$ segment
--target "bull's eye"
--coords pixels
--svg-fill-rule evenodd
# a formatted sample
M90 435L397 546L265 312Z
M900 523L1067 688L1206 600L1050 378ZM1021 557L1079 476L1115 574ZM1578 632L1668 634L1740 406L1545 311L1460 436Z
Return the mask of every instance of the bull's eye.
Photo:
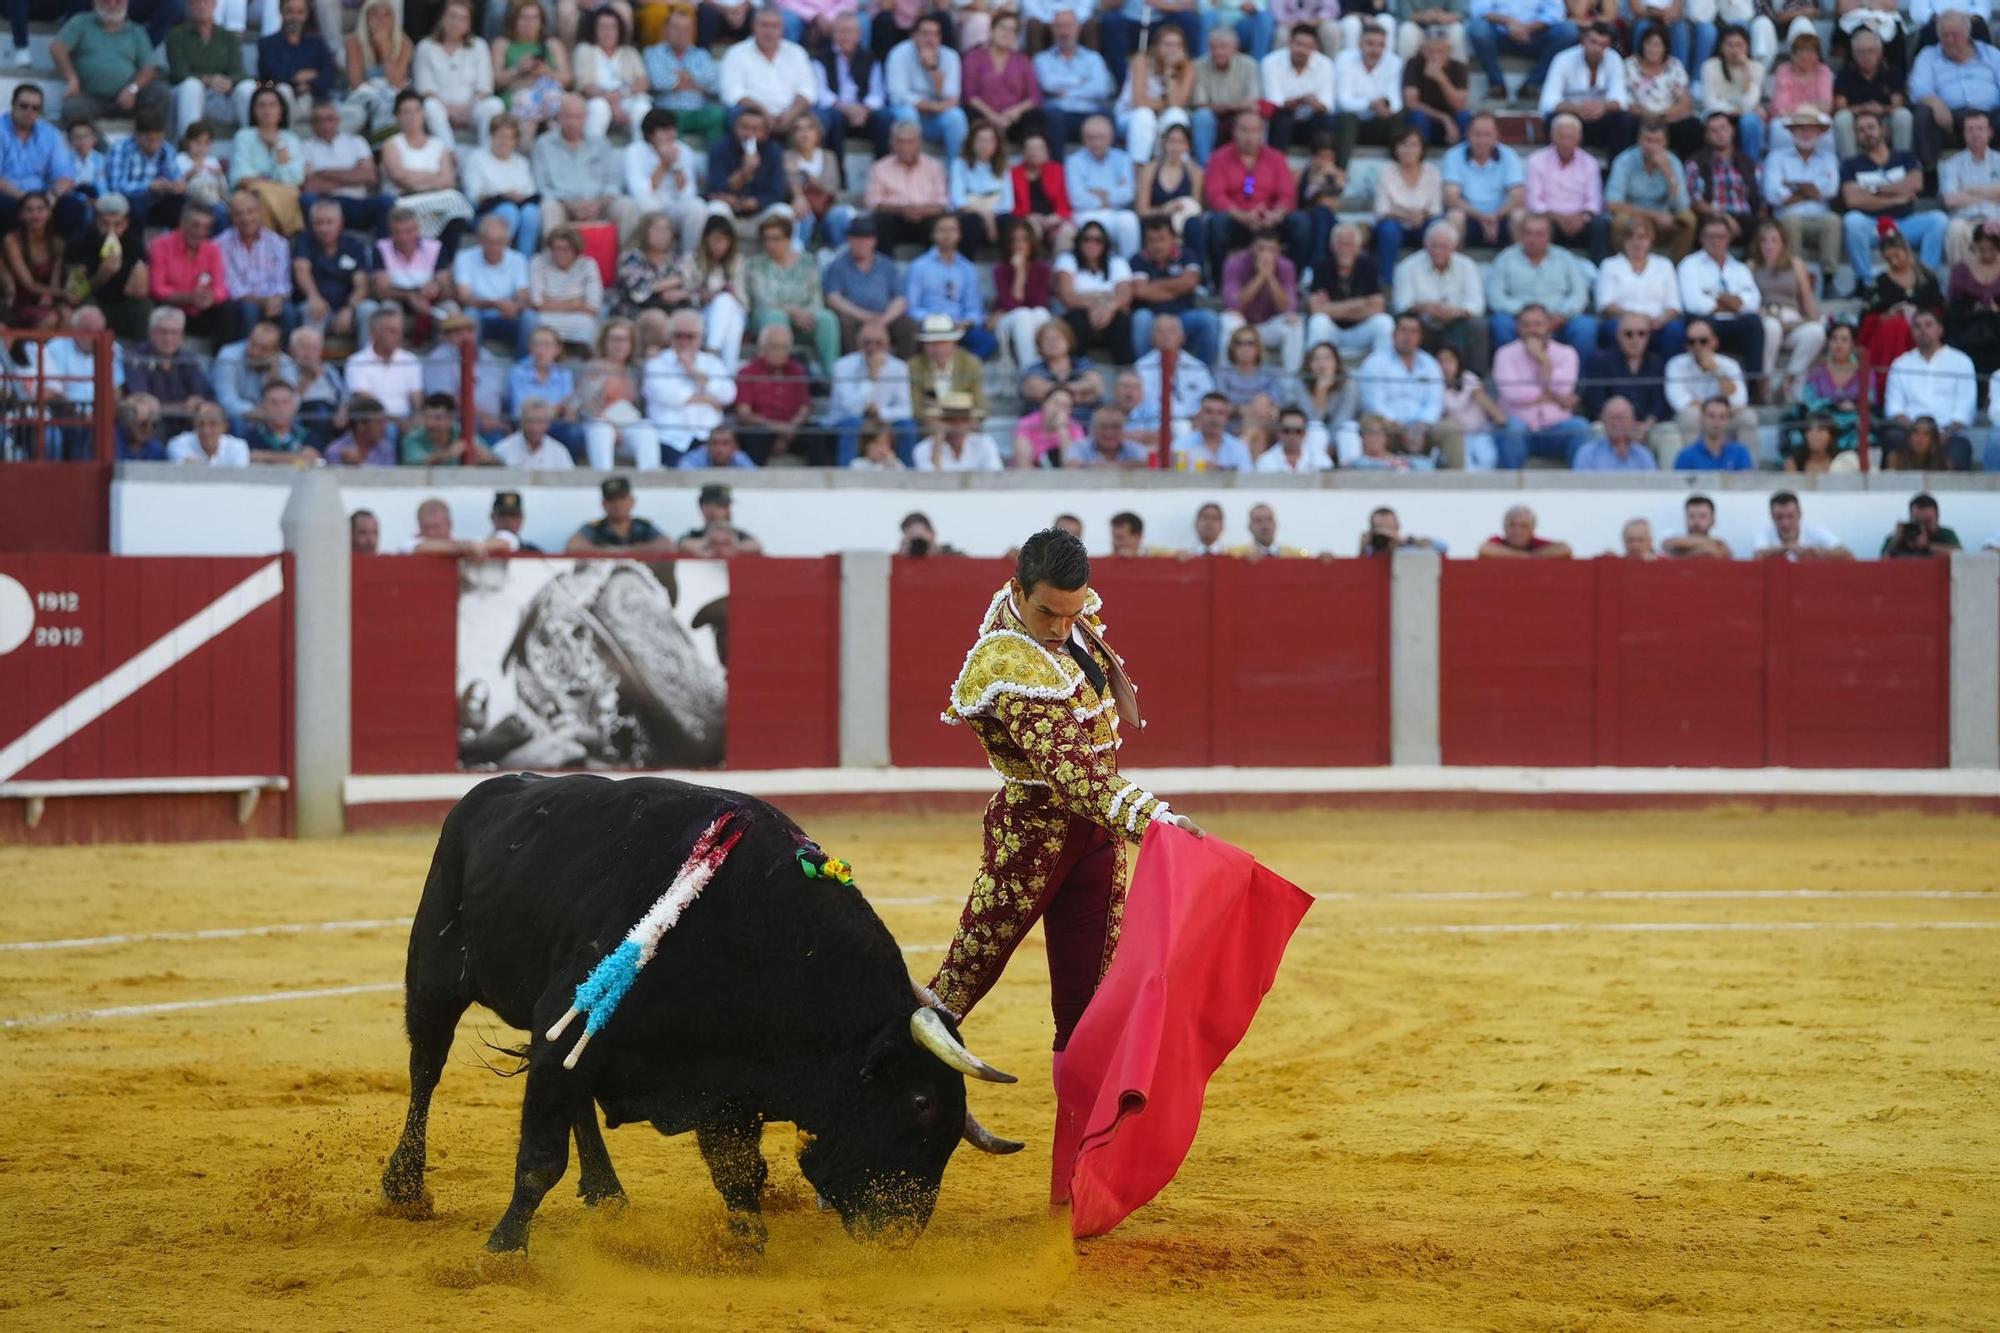
M928 1126L936 1118L936 1108L932 1098L927 1094L919 1092L912 1095L912 1105L915 1116L920 1125Z

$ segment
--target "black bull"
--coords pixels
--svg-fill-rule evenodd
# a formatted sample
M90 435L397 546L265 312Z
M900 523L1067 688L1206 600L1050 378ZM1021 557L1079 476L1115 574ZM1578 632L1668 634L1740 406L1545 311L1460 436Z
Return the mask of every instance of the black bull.
M482 782L446 818L411 932L405 977L412 1093L405 1127L382 1178L389 1203L421 1214L429 1209L424 1183L428 1107L460 1016L476 1002L530 1035L513 1199L488 1240L490 1250L524 1249L534 1209L565 1171L573 1133L579 1160L579 1194L590 1204L624 1197L597 1125L596 1106L609 1126L646 1121L667 1135L692 1130L737 1233L762 1243L759 1198L767 1176L759 1139L765 1121L793 1122L807 1138L798 1160L804 1175L855 1236L914 1236L930 1219L945 1166L962 1135L989 1152L1018 1148L984 1133L966 1113L965 1074L1011 1082L965 1052L948 1023L917 1002L900 948L858 890L804 875L798 854L821 855L794 823L768 804L738 794L661 779L515 775ZM713 818L733 808L742 837L571 1071L561 1063L582 1031L581 1019L553 1043L544 1034L568 1010L577 986L654 903Z

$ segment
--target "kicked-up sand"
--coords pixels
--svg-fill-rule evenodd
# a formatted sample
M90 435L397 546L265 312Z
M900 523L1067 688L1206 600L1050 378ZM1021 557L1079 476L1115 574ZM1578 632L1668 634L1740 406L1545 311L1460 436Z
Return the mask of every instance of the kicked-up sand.
M419 835L199 846L0 850L0 1092L0 1328L345 1329L1262 1329L1994 1329L2000 1314L2000 826L1989 817L1716 811L1663 813L1313 813L1215 818L1208 826L1319 895L1251 1034L1212 1085L1202 1134L1175 1184L1111 1235L1077 1245L1047 1212L1047 983L1037 938L967 1024L967 1044L1023 1081L969 1094L987 1126L1032 1145L1016 1157L954 1156L933 1227L912 1250L876 1251L851 1242L798 1176L790 1127L770 1128L769 1248L750 1257L722 1239L721 1208L692 1142L631 1125L607 1137L631 1205L604 1215L583 1208L570 1173L541 1206L528 1258L493 1259L480 1248L509 1195L520 1087L481 1064L518 1035L478 1008L462 1023L431 1119L433 1218L410 1222L380 1212L376 1181L404 1114L407 1052L395 986L433 838ZM809 819L819 842L856 863L859 881L925 977L949 933L977 853L973 817Z

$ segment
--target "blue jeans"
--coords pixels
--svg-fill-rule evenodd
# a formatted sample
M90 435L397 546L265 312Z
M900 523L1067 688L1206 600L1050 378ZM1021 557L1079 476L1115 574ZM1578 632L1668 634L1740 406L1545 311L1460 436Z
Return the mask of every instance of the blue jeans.
M1521 468L1529 456L1556 459L1569 466L1576 452L1591 436L1590 424L1573 416L1539 431L1532 429L1518 418L1510 417L1508 426L1498 434L1499 468L1512 470Z
M829 208L824 218L814 218L809 211L801 214L795 222L795 242L802 252L810 250L816 241L824 240L828 249L840 250L856 213L853 205L835 204Z
M990 330L976 324L967 329L961 340L961 344L967 352L983 362L991 360L998 354L998 340Z
M1200 14L1192 12L1153 15L1148 23L1128 18L1121 10L1098 14L1100 51L1111 75L1114 89L1123 86L1130 55L1138 46L1142 31L1156 31L1160 26L1170 24L1180 29L1184 36L1191 57L1197 58L1204 53L1206 23ZM1079 13L1080 18L1087 19L1089 15Z
M1918 252L1923 263L1934 272L1941 266L1945 236L1949 215L1942 211L1916 211L1896 221L1897 228ZM1851 209L1842 216L1846 253L1859 285L1864 287L1872 281L1874 273L1871 251L1877 238L1877 215Z
M1737 134L1741 151L1752 162L1763 161L1766 136L1766 128L1763 118L1756 114L1744 114L1737 119Z
M957 158L968 132L968 122L965 112L957 107L941 113L922 113L914 105L902 104L892 108L893 119L898 123L914 123L920 125L923 139L934 142L941 142L946 158Z
M1218 132L1218 122L1215 113L1208 107L1197 107L1192 110L1190 118L1195 160L1206 163L1213 154Z
M517 204L511 201L503 201L486 210L508 222L511 244L514 250L532 259L538 249L541 230L541 212L538 202Z
M1197 306L1179 313L1186 337L1186 345L1189 353L1209 366L1215 366L1219 345L1220 328L1217 313ZM1148 309L1134 309L1131 319L1134 360L1153 349L1152 332L1157 313Z
M1405 248L1413 249L1421 245L1425 231L1434 219L1428 219L1423 227L1406 229L1397 219L1385 218L1375 224L1374 238L1381 286L1385 292L1393 288L1395 268Z
M1577 25L1566 20L1545 27L1526 43L1517 42L1507 35L1505 28L1486 19L1476 18L1467 21L1467 39L1473 55L1493 88L1502 89L1506 87L1499 61L1501 53L1526 56L1536 61L1524 87L1540 88L1546 80L1549 64L1557 53L1577 44L1579 37Z
M1599 321L1590 315L1578 315L1562 323L1553 333L1557 340L1577 350L1582 358L1587 358L1597 347ZM1491 349L1496 350L1517 339L1516 316L1496 311L1487 316Z
M588 457L584 433L581 423L573 421L555 421L550 424L548 433L567 449L579 467L588 467Z
M1276 30L1275 19L1267 4L1256 13L1240 19L1233 25L1242 50L1254 61L1260 62L1272 47ZM1206 46L1206 34L1213 31L1219 20L1213 12L1205 11L1200 16Z
M478 338L481 342L492 341L512 342L515 357L520 360L527 360L530 338L537 324L536 311L526 309L517 317L508 317L491 308L480 308L472 311L477 323Z
M1433 146L1443 146L1445 142L1443 123L1440 119L1424 111L1406 107L1404 114L1408 122L1423 135L1426 143ZM1474 115L1470 109L1457 113L1454 118L1461 133L1461 140Z
M836 435L835 467L847 468L858 455L860 433L863 424L861 418L853 416L830 418L825 426ZM918 439L918 424L913 420L906 419L888 423L894 439L896 452L907 466L913 458L913 451Z

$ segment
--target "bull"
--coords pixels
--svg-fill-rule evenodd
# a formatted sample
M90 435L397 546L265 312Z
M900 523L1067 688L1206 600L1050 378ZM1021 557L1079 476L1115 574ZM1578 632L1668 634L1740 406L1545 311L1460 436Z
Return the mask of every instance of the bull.
M799 1168L854 1237L915 1239L931 1218L945 1166L961 1138L990 1153L1020 1148L985 1131L967 1112L965 1078L1014 1082L965 1050L951 1021L914 986L897 943L858 890L804 873L826 859L795 823L770 805L742 795L665 779L511 775L483 781L447 815L411 931L404 984L411 1084L406 1123L381 1179L386 1201L411 1215L427 1214L426 1133L430 1103L459 1019L476 1002L530 1035L513 1196L486 1243L496 1253L525 1249L534 1210L567 1169L569 1138L576 1140L580 1195L588 1205L625 1199L598 1127L646 1121L668 1136L693 1131L734 1233L759 1247L765 1238L759 1203L768 1172L759 1144L766 1121L791 1122L804 1133ZM572 1070L548 1030L568 1012L579 984L652 905L705 828L728 812L739 839Z

